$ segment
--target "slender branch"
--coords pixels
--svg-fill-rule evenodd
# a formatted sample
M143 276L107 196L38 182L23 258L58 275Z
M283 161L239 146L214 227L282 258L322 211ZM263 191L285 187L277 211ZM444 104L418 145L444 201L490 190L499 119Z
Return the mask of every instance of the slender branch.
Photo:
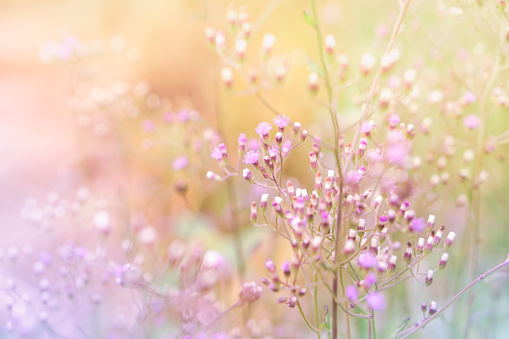
M487 100L498 75L501 58L499 45L498 44L495 56L495 62L490 77L487 82L479 102L479 115L481 123L478 130L476 150L477 158L474 164L474 168L469 196L470 200L471 212L469 226L470 243L469 256L469 271L468 276L469 280L473 279L477 270L477 266L479 247L480 228L481 190L478 184L477 178L482 169L484 150L484 141L486 130L487 111L486 106ZM475 296L471 295L467 304L467 317L464 330L465 338L468 338L468 334L470 326L470 317Z
M437 317L457 300L462 295L476 284L491 274L509 264L509 254L507 259L502 263L494 267L483 274L479 275L476 279L471 282L441 308L437 310L437 312L422 321L417 325L412 328L407 330L400 333L400 335L404 335L403 339L407 338L419 329L422 328Z

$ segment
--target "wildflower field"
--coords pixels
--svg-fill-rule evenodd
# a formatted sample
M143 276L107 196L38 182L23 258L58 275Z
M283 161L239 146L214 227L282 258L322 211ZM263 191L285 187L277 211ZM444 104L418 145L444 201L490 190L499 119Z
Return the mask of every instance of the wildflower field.
M509 164L509 4L504 0L142 0L5 0L0 3L0 210L2 233L0 240L0 338L214 338L509 338Z

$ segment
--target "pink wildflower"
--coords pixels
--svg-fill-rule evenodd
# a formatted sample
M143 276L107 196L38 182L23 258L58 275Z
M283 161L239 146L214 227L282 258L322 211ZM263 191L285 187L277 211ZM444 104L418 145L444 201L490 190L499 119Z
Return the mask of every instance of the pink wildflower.
M345 179L347 185L351 187L352 189L356 189L358 186L363 177L363 176L356 171L352 170L348 172Z
M290 120L287 116L283 115L279 115L278 117L274 118L274 124L280 128L278 129L283 129L290 124ZM258 134L258 131L257 132Z
M177 171L183 170L183 169L187 167L188 163L189 162L187 157L185 156L180 156L173 161L172 165L174 170Z
M259 163L258 162L259 160L260 152L258 151L250 150L244 155L244 159L243 161L246 165Z
M403 136L397 132L392 132L390 136L389 136L389 142L385 149L384 156L387 161L400 166L404 166L408 159L410 154L411 146L407 143L403 141L399 141L396 139ZM391 140L390 138L395 138Z
M365 134L366 135L370 135L371 132L375 126L375 124L373 120L369 121L365 121L362 125L361 129L361 133Z
M388 121L389 119L389 124L391 128L395 128L401 121L399 117L399 115L394 113L390 115Z
M256 133L262 136L266 136L272 128L272 127L269 123L265 122L262 122L258 124L258 125L255 129Z
M212 158L216 160L221 160L222 158L223 153L222 152L218 147L215 147L212 151L210 155L211 157Z
M463 121L466 127L472 130L476 129L479 127L480 121L478 117L474 115L467 115L469 116L465 117L464 121Z
M368 273L364 279L364 287L368 288L374 285L377 281L377 277L373 273Z
M463 96L462 98L462 102L466 105L468 105L476 101L477 99L476 95L474 93L470 92L466 92Z

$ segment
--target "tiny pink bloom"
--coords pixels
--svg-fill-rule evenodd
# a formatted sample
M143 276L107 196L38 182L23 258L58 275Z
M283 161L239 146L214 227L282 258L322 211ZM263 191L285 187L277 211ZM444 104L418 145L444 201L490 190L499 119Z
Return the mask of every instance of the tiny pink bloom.
M271 158L277 156L278 152L276 148L270 147L269 148L267 152L270 158L271 156Z
M279 115L278 117L274 118L274 124L280 128L280 129L284 128L289 125L290 121L290 120L287 116L283 115Z
M369 294L366 299L369 308L374 311L383 310L386 306L385 299L383 295L379 293L375 292L370 294Z
M360 268L363 268L368 269L376 266L377 264L377 260L375 256L368 252L365 252L359 255L357 263Z
M363 133L367 135L369 135L371 131L372 131L375 126L374 122L372 121L364 121L361 128L361 133Z
M353 285L348 285L345 291L345 295L348 300L352 301L356 301L358 298L358 291L357 287Z
M474 93L470 92L466 92L463 96L462 101L463 99L464 104L468 105L476 101L477 99L476 95Z
M239 299L242 304L247 303L249 304L254 302L259 299L260 295L261 295L262 287L253 282L250 283L244 283L241 290L239 294Z
M390 115L388 121L389 119L389 125L394 128L395 127L401 122L399 115L394 113Z
M265 266L271 273L275 272L276 269L274 264L272 260L269 257L265 262Z
M368 288L374 285L377 281L377 277L373 273L369 273L364 279L364 285L367 289Z
M410 229L415 232L420 232L425 229L426 225L426 223L424 220L424 218L414 218L410 223Z
M243 161L246 165L253 164L257 163L259 160L260 152L258 151L250 150L244 155L244 159Z
M356 189L358 186L363 177L358 171L356 171L352 170L348 172L345 179L346 184L350 186L351 188Z
M263 136L268 135L269 131L273 128L272 127L269 123L265 122L262 122L258 124L258 125L255 129L256 133Z
M282 151L284 157L289 151L290 151L292 143L291 140L288 140L284 141L284 142L282 146Z
M288 261L284 261L282 264L281 270L284 272L285 276L289 276L291 274L290 271L291 273L290 266L290 262Z
M177 171L178 171L182 170L187 167L188 163L188 158L185 156L180 156L173 161L172 165L174 170Z
M191 115L189 110L188 109L184 109L178 112L178 117L181 122L186 122L190 120Z
M396 165L404 166L409 156L410 152L410 146L405 143L394 143L387 146L385 150L384 156L387 161Z
M477 116L473 115L467 115L469 116L465 117L464 121L463 121L466 127L473 130L478 128L480 123L480 121Z
M217 147L215 147L212 151L210 155L211 157L212 158L216 160L221 160L223 155L222 151Z
M238 138L238 142L240 146L245 146L247 141L247 139L246 134L242 133L241 132Z

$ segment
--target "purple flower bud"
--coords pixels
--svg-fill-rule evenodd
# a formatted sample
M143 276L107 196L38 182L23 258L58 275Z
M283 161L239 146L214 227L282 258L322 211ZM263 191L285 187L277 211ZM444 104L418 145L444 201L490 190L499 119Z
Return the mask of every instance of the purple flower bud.
M246 134L242 133L241 133L238 138L239 150L240 152L244 152L247 141L247 139Z
M284 274L287 278L289 277L291 273L290 266L290 262L288 261L284 261L282 264L282 268L281 268Z
M257 219L257 206L256 202L252 202L251 208L250 219L252 223L255 223Z
M275 266L273 262L269 257L265 262L265 266L269 271L270 273L274 273L276 270Z
M433 270L429 270L426 276L425 280L426 286L430 286L432 284L433 280L434 271Z
M382 215L379 219L379 223L378 228L379 226L379 231L381 231L385 226L388 222L388 217L386 215Z
M295 297L290 298L287 303L287 304L290 308L294 308L297 304L298 298L294 296Z
M318 164L316 154L317 153L311 152L310 151L309 156L311 169L316 173L318 170Z
M285 303L287 301L287 297L279 297L277 300L278 303Z
M412 258L412 247L413 247L411 242L408 242L407 244L407 248L403 256L403 258L405 262L407 265L411 262Z
M242 175L245 180L250 183L252 183L254 181L254 177L252 173L249 169L245 168L243 171Z
M301 123L299 122L295 122L293 126L292 135L292 137L295 137L298 133L301 127Z
M449 232L449 233L445 241L445 244L447 248L451 246L454 241L456 236L455 232Z
M444 269L445 268L449 257L448 253L443 253L440 260L439 261L439 267L440 269Z
M430 316L436 313L437 311L437 305L435 301L433 301L430 303L429 310L429 316Z

